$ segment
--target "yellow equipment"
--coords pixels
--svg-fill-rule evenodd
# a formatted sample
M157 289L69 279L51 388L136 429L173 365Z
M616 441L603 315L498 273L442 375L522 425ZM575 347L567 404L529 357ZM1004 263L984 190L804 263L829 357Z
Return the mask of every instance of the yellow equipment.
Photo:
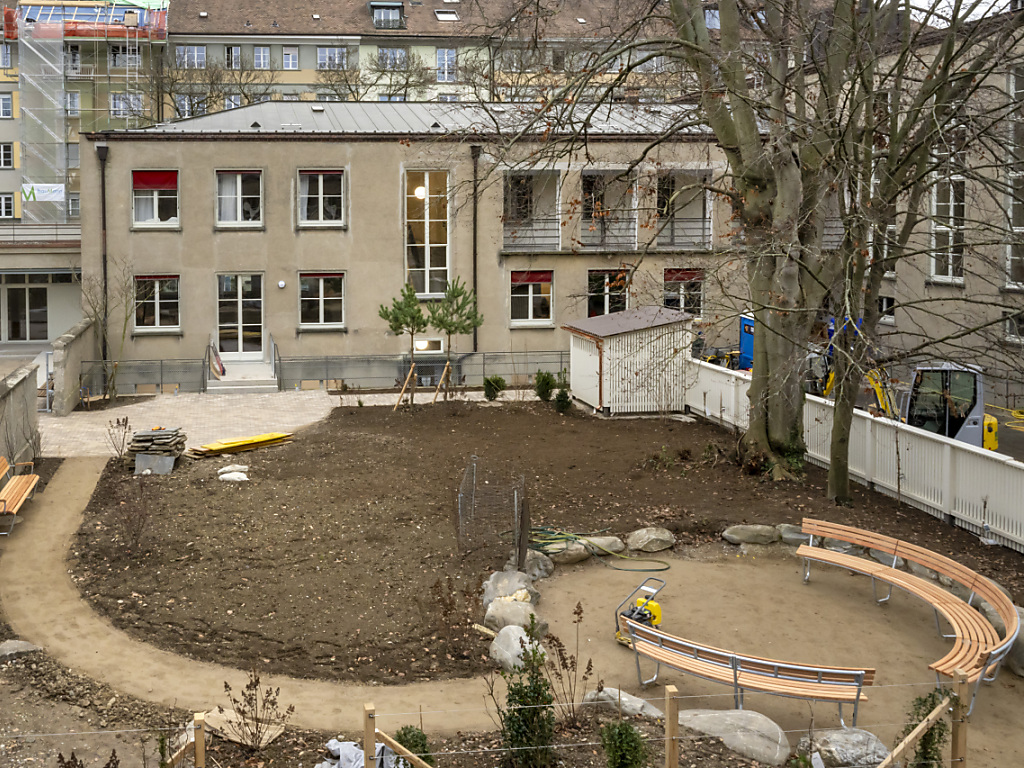
M667 583L663 579L649 577L628 595L615 610L615 640L627 647L631 647L630 638L622 636L619 626L619 616L623 615L639 623L652 627L660 626L662 619L662 609L659 603L653 599Z

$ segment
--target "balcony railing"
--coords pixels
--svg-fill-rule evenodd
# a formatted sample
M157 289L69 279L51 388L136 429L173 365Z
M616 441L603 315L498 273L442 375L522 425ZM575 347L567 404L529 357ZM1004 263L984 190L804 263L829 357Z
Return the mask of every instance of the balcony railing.
M710 249L711 230L710 221L704 217L673 217L658 231L656 247L661 248L698 249Z
M503 231L503 249L509 251L538 251L557 250L560 246L560 220L556 217L534 218L522 221L505 221Z
M620 217L609 211L609 215L590 218L584 217L582 221L581 241L584 246L589 247L624 249L634 249L636 245L636 220L632 216Z
M398 18L374 18L374 25L376 29L405 29L407 25L405 16L404 15Z
M11 221L0 224L0 247L16 244L65 242L70 243L81 242L81 224L29 224Z

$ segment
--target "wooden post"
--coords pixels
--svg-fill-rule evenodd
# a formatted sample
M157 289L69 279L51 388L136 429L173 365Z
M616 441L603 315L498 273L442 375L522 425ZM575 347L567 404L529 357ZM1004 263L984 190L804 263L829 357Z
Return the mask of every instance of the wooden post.
M666 737L665 748L666 752L665 761L666 768L679 768L679 745L678 741L679 729L678 700L677 701L678 689L673 685L666 685L665 690L665 731Z
M432 400L432 404L436 403L438 395L442 387L450 376L450 362L446 362L442 375L439 381Z
M195 768L206 768L205 751L205 739L206 735L205 724L205 713L199 712L194 714L194 760Z
M375 756L376 746L375 708L372 703L364 703L363 720L363 745L364 757L363 764L364 768L375 768L376 764Z
M529 505L526 493L526 486L524 481L520 500L519 511L519 524L516 538L517 548L516 557L518 570L525 571L529 543L531 526Z
M968 720L967 713L970 707L970 688L965 671L957 669L955 673L956 677L955 692L957 696L952 714L951 753L951 761L955 768L963 768L967 763L967 749L966 745L967 737Z
M412 363L406 379L400 392L398 400L392 411L395 412L401 403L405 393L414 374L416 364Z

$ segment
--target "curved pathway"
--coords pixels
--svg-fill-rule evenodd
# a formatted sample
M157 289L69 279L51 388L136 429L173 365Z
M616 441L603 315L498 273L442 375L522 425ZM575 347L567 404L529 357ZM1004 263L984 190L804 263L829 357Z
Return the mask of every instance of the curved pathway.
M226 680L237 693L246 684L245 674L233 668L183 658L132 639L94 611L81 597L65 565L65 555L107 460L105 457L67 458L45 489L25 509L24 521L7 537L0 563L3 611L18 637L40 646L64 665L141 699L198 712L226 702L222 689ZM296 706L290 723L305 728L354 734L361 732L363 703L372 702L383 719L380 727L391 732L404 722L417 722L418 714L395 718L385 717L389 713L413 713L422 705L425 728L436 733L452 734L459 730L489 730L495 725L485 710L486 682L480 679L412 683L399 686L353 685L267 676L262 682L281 689L280 702ZM431 715L436 709L448 712Z

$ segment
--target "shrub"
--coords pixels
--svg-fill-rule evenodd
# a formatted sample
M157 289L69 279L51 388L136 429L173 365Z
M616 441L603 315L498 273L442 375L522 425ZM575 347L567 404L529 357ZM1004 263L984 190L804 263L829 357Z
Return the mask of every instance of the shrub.
M260 752L264 747L267 736L275 725L285 725L294 712L294 706L289 706L282 710L279 704L280 688L262 687L259 672L253 668L248 672L248 680L236 699L229 683L224 683L225 692L238 719L227 725L237 740L252 753ZM223 715L224 707L218 707L218 711Z
M642 768L647 757L647 747L640 732L632 724L622 721L609 723L601 728L601 741L606 757L607 768Z
M484 379L484 392L485 396L488 401L494 401L507 387L506 381L502 377L495 375Z
M579 653L580 641L580 626L583 620L583 610L582 603L578 602L573 612L575 633L574 649L571 653L557 636L549 634L545 642L551 652L546 669L553 691L560 700L561 709L565 721L577 727L580 722L579 704L585 697L587 685L593 674L592 660L588 659L585 665L581 665Z
M916 746L914 755L906 764L908 768L925 768L929 766L943 764L943 748L949 734L949 726L945 720L941 718L922 735ZM936 689L914 699L907 717L909 722L897 739L897 744L907 737L941 702L951 692L946 689Z
M543 371L538 371L535 377L534 388L535 392L540 400L546 402L550 401L552 394L556 387L556 380L554 375L549 372Z
M426 735L420 728L412 725L407 725L400 728L395 734L393 739L431 766L436 765L436 761L430 750ZM400 757L396 757L396 768L411 768L411 765Z
M555 408L559 414L564 414L568 412L571 407L571 399L568 390L565 388L560 388L557 393L555 399Z

